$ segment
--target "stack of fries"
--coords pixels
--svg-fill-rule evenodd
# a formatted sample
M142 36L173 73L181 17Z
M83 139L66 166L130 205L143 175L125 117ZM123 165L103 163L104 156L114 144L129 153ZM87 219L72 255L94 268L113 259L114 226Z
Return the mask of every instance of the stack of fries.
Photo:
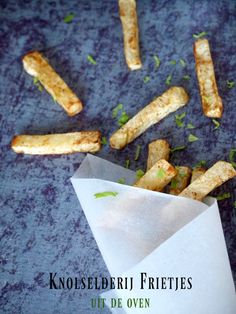
M228 180L236 176L236 172L230 162L220 161L216 162L212 167L207 170L199 167L192 170L188 167L184 166L180 166L174 167L168 162L170 150L170 147L167 141L162 139L151 142L148 147L147 171L134 185L134 186L156 191L162 191L170 182L169 193L173 195L177 195L201 201L213 190L221 185Z
M159 139L149 144L148 148L147 171L135 184L134 186L161 192L168 186L168 192L173 195L178 195L194 199L201 200L214 189L236 175L236 172L231 164L223 161L216 162L210 169L198 168L192 170L186 166L174 166L169 163L170 147L169 143L163 139ZM132 118L110 136L110 146L115 149L122 149L133 141L150 127L187 104L189 98L185 90L181 87L173 86L156 98L149 104L143 108ZM95 153L101 149L101 135L99 130L85 131L62 134L34 135L19 135L14 137L11 145L13 150L17 153L46 155L51 154L67 154L77 152L88 152ZM53 98L66 112L70 117L78 114L83 108L81 101L38 51L33 51L23 56L23 66L27 73L39 81ZM194 44L194 53L196 64L196 71L198 79L203 111L207 117L221 118L223 110L223 104L218 92L209 44L206 39L199 39ZM124 39L124 52L127 65L132 71L142 68L139 49L139 38L138 21L135 0L118 0Z

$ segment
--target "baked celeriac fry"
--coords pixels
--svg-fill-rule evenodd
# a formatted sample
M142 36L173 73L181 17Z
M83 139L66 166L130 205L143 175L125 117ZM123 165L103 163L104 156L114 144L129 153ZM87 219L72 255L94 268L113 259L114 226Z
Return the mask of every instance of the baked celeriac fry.
M111 147L117 149L121 149L131 142L150 127L158 122L167 116L171 113L182 107L187 103L189 98L185 90L181 87L171 87L160 96L155 99L149 104L140 111L131 119L113 134L110 138L110 143Z
M177 173L175 177L171 180L171 184L169 194L175 195L179 195L187 186L189 183L191 175L191 170L189 167L181 166L177 166L179 167L175 167L177 171Z
M200 92L203 111L206 116L212 118L219 118L222 116L223 106L221 98L218 93L217 83L216 82L213 62L212 59L208 39L198 39L194 44L194 53L196 65L196 71L198 79Z
M62 154L67 154L79 152L89 152L93 153L99 151L101 147L101 135L99 131L82 131L78 132L59 134L37 135L18 135L13 138L11 145L12 149L17 153L20 153L36 155Z
M150 190L157 191L161 191L171 180L176 174L177 172L175 168L169 163L165 160L161 159L154 164L152 168L147 171L133 186L138 187Z
M185 189L178 195L181 196L197 200L201 200L206 196L213 190L221 185L228 180L236 176L236 172L232 165L230 163L223 161L218 161L210 168L203 174L194 181Z
M53 98L58 104L62 106L69 116L73 116L80 112L84 108L80 100L62 79L55 71L50 65L46 59L42 55L42 54L37 51L34 51L27 54L23 57L23 65L26 72L32 76L38 79L39 81L47 91Z
M139 49L139 34L137 17L136 8L136 0L119 0L119 12L121 20L123 32L124 42L124 50L126 62L128 66L131 70L136 70L141 68L142 66Z
M148 151L147 168L147 172L158 160L162 159L164 159L167 161L169 160L170 148L169 144L166 140L162 139L157 139L159 140L152 141L148 146Z
M206 172L206 169L202 167L199 167L195 168L192 170L191 183L194 181Z

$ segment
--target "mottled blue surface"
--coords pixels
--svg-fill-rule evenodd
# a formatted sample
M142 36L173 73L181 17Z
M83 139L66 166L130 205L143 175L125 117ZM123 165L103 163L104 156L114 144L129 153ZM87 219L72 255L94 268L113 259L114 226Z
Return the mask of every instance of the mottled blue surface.
M131 169L144 168L147 155L147 142L157 138L167 138L173 147L186 144L187 150L175 154L172 158L173 163L192 166L204 158L209 166L219 159L227 160L230 149L235 148L236 112L235 107L236 89L227 89L226 80L235 79L236 59L236 0L206 1L184 1L180 0L138 1L138 11L140 31L140 42L143 65L142 70L130 72L124 61L121 25L119 20L117 1L106 0L100 1L76 0L64 1L15 1L0 0L0 46L1 78L0 85L1 157L0 161L1 173L0 193L1 215L1 275L0 313L100 313L90 309L90 299L99 293L95 291L49 291L48 282L50 270L65 276L109 274L108 273L69 180L83 159L84 153L65 156L25 156L16 154L9 148L12 135L22 133L37 134L94 129L100 129L107 138L117 127L111 113L114 107L121 102L129 115L133 115L141 108L166 89L165 81L169 73L173 75L172 83L186 87L191 99L187 106L179 111L188 113L184 121L193 123L197 127L190 132L199 137L199 141L190 144L187 140L190 130L176 127L173 114L153 127L122 151L113 151L106 145L98 155L122 165L127 158L131 159ZM45 91L41 92L33 85L32 78L24 72L21 61L22 55L36 49L43 52L55 68L85 104L84 111L70 119ZM224 103L224 112L220 128L216 131L212 122L202 114L192 52L193 34L206 30L211 45L219 91ZM231 192L231 197L219 203L221 216L232 269L236 279L236 209L232 206L236 199L236 180L231 180L212 194ZM134 153L137 143L143 146L139 160L134 162ZM75 13L75 19L68 25L62 19L70 12ZM186 67L169 64L171 60L186 59ZM153 54L158 54L162 63L159 69L155 69ZM96 59L97 65L90 64L87 60L88 53ZM182 80L183 75L191 75L190 81ZM150 75L150 81L145 84L143 78Z

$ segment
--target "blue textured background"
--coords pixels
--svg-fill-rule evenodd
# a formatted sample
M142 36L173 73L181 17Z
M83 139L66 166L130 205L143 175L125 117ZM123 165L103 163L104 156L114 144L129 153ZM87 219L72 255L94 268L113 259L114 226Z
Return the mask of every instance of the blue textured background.
M31 156L17 155L9 148L12 135L23 133L34 134L75 131L89 129L100 129L107 138L118 126L112 118L112 108L121 102L129 115L134 115L141 108L166 89L165 81L169 73L173 75L173 84L184 86L192 97L187 106L179 111L187 113L185 121L193 123L197 128L190 131L199 137L199 141L192 143L186 142L190 130L176 127L173 114L153 127L122 151L113 151L106 145L98 155L124 166L126 158L131 158L131 169L144 168L147 155L147 142L157 138L167 138L173 147L186 143L187 149L174 155L172 161L176 164L192 166L202 159L207 160L207 167L220 159L228 160L230 148L236 148L235 138L236 122L235 105L236 89L227 89L226 80L235 79L236 57L236 0L206 1L184 1L178 0L138 1L138 12L140 32L140 42L143 65L142 70L130 72L124 62L122 33L118 10L117 1L106 0L100 1L76 0L44 1L14 1L0 0L0 47L1 75L0 88L1 156L0 160L1 174L0 193L1 221L1 286L0 313L95 313L100 311L90 310L90 299L99 293L95 291L48 291L48 280L50 271L66 276L108 274L105 266L69 180L84 157L83 153L65 156ZM84 111L70 119L45 91L41 92L33 84L32 78L24 72L20 58L30 50L40 50L84 103ZM192 52L193 34L206 30L211 45L219 91L224 103L224 112L220 128L216 131L212 122L202 114ZM233 273L236 279L236 219L234 206L236 180L231 180L212 194L231 192L231 198L220 202L220 212ZM143 147L139 161L134 162L134 153L137 143ZM76 15L70 24L63 23L63 19L70 11ZM172 65L168 62L181 59L186 60L187 65L184 69L180 64ZM157 53L161 61L160 69L156 69L153 57ZM87 60L88 53L96 59L97 65L90 64ZM190 81L183 81L183 75L191 75ZM142 79L148 74L150 81L145 84Z

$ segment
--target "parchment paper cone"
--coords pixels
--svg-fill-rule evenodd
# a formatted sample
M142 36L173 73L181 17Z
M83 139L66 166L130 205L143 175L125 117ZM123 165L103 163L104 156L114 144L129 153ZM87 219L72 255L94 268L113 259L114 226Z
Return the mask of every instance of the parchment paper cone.
M123 309L111 309L115 313L137 313L186 314L236 314L236 304L235 291L217 204L216 200L208 197L204 203L179 197L132 187L127 185L133 183L135 179L134 172L92 155L87 155L71 180L96 241L111 276L134 277L134 287L132 291L122 290L116 291L116 296L123 298ZM150 277L192 277L192 289L180 290L140 290L140 272L147 272ZM150 307L145 309L126 308L126 299L133 298L150 298ZM94 194L106 191L118 192L116 197L111 196L95 199ZM109 298L114 297L114 291L101 295L106 298L109 306ZM124 178L126 185L116 183L120 178Z

